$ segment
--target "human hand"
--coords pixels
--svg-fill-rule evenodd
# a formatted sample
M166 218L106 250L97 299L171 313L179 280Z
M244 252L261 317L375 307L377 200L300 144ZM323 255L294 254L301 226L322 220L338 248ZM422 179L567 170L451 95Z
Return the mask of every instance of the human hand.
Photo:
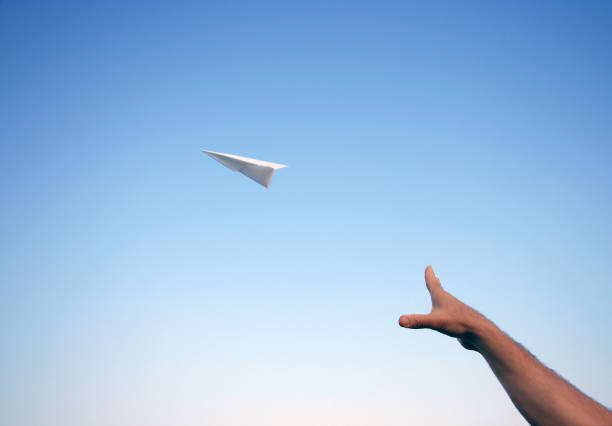
M477 350L476 344L477 332L483 325L490 322L483 315L465 304L443 289L439 279L435 274L432 267L428 266L425 271L425 281L432 300L432 308L430 314L418 314L402 315L399 319L399 326L415 329L426 328L432 329L452 337L456 337L465 348L471 350Z

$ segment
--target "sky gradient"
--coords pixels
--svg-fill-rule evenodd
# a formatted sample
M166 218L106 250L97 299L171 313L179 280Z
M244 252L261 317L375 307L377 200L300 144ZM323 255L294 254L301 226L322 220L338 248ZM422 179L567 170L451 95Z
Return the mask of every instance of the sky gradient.
M56 2L3 0L0 9L0 425L394 425L417 424L514 425L524 422L479 354L463 350L455 340L427 330L405 330L396 325L400 314L428 312L430 305L422 274L431 263L446 289L487 316L547 364L604 405L612 406L611 282L612 236L612 2L418 2L414 1L214 2ZM201 154L201 148L290 165L276 173L268 190Z

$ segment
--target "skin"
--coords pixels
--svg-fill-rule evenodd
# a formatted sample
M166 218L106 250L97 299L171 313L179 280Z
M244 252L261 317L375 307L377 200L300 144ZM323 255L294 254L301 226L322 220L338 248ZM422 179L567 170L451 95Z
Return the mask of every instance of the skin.
M458 339L463 348L479 352L485 359L516 407L527 421L533 425L612 425L612 412L586 395L536 359L533 355L498 328L494 323L444 290L432 267L428 266L425 272L425 279L432 301L432 311L428 314L402 315L399 320L400 326L415 329L428 328Z

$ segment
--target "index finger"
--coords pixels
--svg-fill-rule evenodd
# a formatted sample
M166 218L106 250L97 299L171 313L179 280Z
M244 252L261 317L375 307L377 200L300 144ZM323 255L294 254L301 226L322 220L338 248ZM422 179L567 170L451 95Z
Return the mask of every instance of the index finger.
M433 269L430 265L426 267L425 273L425 277L426 285L430 293L433 293L437 291L442 289L441 283L437 276L435 274Z

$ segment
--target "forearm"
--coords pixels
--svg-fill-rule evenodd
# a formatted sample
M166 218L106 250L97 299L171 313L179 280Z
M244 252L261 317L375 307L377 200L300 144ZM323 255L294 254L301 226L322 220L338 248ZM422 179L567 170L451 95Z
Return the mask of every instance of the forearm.
M479 313L465 304L443 289L440 282L429 265L425 272L425 280L432 299L432 311L428 314L414 314L401 316L399 320L400 326L416 329L421 328L429 328L457 338L466 349L475 350L482 354L519 411L531 424L544 425L612 425L612 412L581 392L554 372L542 364L526 350Z
M579 425L612 425L612 412L582 393L572 385L541 363L537 359L487 319L475 326L470 341L483 356L519 411L532 424Z

